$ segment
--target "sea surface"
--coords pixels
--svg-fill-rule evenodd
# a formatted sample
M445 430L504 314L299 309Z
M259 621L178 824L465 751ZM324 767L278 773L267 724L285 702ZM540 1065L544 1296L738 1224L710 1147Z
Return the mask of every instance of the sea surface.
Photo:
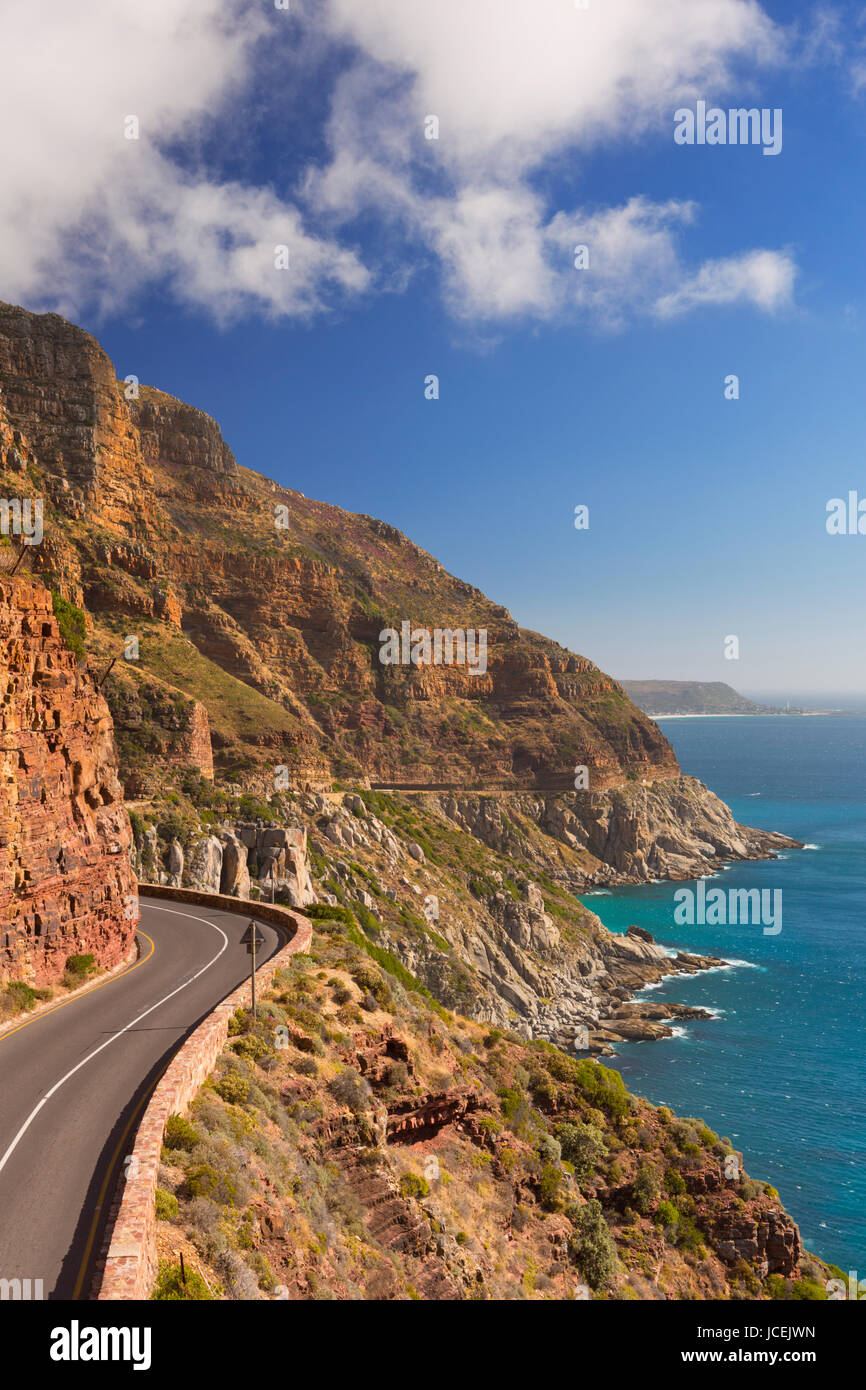
M809 846L771 861L737 864L713 877L705 886L782 889L782 933L764 936L761 926L676 926L674 891L689 884L661 883L628 890L588 894L581 899L612 931L624 931L631 922L649 929L663 946L716 955L738 963L733 968L668 980L640 997L699 1005L717 1012L713 1019L678 1024L675 1038L620 1046L608 1064L620 1070L630 1089L683 1115L699 1117L744 1152L746 1171L773 1184L799 1226L806 1246L821 1257L866 1278L866 713L809 717L671 718L659 721L685 772L697 776L730 805L738 822L785 832Z

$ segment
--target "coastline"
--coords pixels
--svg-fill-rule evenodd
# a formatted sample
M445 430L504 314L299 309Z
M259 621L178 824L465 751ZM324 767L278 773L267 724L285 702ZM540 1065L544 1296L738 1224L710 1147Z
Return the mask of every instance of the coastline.
M765 713L756 711L744 712L704 712L649 714L649 717L655 721L675 719L711 719L760 718L764 719L775 718L799 718L814 717L844 714L844 710L827 709L827 710L774 711Z

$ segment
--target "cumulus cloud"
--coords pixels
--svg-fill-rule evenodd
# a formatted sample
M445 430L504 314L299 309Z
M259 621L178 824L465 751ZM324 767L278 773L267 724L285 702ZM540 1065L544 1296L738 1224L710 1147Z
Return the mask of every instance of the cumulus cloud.
M3 234L0 238L0 296L74 314L89 300L117 309L144 283L166 281L180 299L204 305L218 318L245 310L306 315L320 308L332 288L352 292L365 288L369 276L353 252L307 230L300 209L267 189L216 180L168 153L181 142L191 151L218 115L248 90L264 26L258 10L239 0L91 0L75 6L56 0L7 0L0 11L0 48L5 58L0 94L0 176ZM289 271L276 269L275 246L289 249ZM125 137L125 121L134 115L140 123L139 140Z
M614 157L647 141L671 139L673 110L698 98L753 90L757 75L786 58L786 39L755 0L605 0L582 11L570 0L322 0L276 23L273 10L250 0L102 0L72 7L61 0L6 0L0 15L0 49L15 56L0 86L0 175L3 191L0 296L74 314L90 301L110 312L153 284L223 320L248 312L307 317L373 288L402 288L419 269L437 264L447 305L458 318L501 324L521 318L549 321L569 316L618 328L636 313L670 317L705 306L739 302L772 312L790 303L796 268L787 252L733 248L729 257L697 265L684 249L697 212L688 201L635 197L601 207L585 189L582 208L556 206L548 174L567 160L578 177L590 151ZM300 42L306 42L327 87L314 108L325 122L319 151L288 187L241 179L200 154L218 121L242 138L265 52L285 54L286 102L297 84ZM590 247L590 269L575 271L572 248L581 241ZM124 119L133 114L141 121L140 140L124 139ZM439 118L439 140L424 140L424 119ZM275 267L275 247L288 247L289 271Z
M538 192L539 178L555 159L571 158L577 168L598 146L615 156L655 137L670 140L673 112L679 105L735 88L741 94L744 70L751 93L756 72L785 60L788 40L753 0L669 0L657 7L640 0L609 0L581 11L569 0L537 0L531 5L500 0L438 0L434 6L419 0L328 0L328 32L355 46L357 59L337 86L329 129L332 161L308 174L307 194L315 205L347 220L374 207L438 257L448 306L459 317L501 323L521 316L547 321L571 315L617 328L634 312L669 316L703 304L747 303L773 311L788 301L796 270L788 252L741 252L707 267L688 265L682 249L683 230L696 219L691 203L635 197L616 207L568 210L554 207ZM589 247L590 270L575 272L572 247L583 242ZM439 139L425 142L422 125L431 114L439 120Z
M407 105L417 118L435 112L442 122L441 148L464 170L525 168L563 148L610 138L634 137L647 128L669 124L672 106L731 84L736 64L747 58L751 67L779 60L785 47L782 35L754 0L665 0L665 4L649 4L644 0L605 0L580 11L571 0L435 0L363 0L327 0L330 32L356 43L369 59L412 78Z

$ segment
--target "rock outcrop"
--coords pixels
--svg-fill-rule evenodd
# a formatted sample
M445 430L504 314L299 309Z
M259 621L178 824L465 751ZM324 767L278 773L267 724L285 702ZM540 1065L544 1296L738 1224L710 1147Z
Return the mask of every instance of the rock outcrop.
M134 846L133 861L143 881L179 887L188 887L249 900L254 884L259 896L266 900L274 899L286 906L302 908L317 901L310 873L306 829L261 823L239 822L210 829L205 833L192 833L186 848L175 838L160 851L154 826L139 833L139 842Z
M0 580L0 757L3 763L0 790L0 980L16 979L43 985L59 979L69 956L90 952L101 967L119 964L131 948L137 920L134 876L128 856L132 838L118 775L110 714L94 681L61 639L47 588L17 576Z
M521 857L538 868L564 875L576 892L592 887L643 882L651 878L681 880L716 871L727 862L774 857L781 849L798 847L800 843L782 834L749 828L736 823L729 808L698 779L682 775L643 783L630 782L603 792L570 792L542 797L523 792L506 796L469 794L427 795L425 804L436 806L453 821L495 849ZM566 867L555 849L556 841L574 853ZM520 818L539 827L545 836L533 838L520 823Z

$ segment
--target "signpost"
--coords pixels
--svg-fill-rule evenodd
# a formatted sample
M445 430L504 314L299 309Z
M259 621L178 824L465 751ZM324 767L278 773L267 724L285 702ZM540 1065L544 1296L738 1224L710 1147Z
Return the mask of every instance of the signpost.
M251 920L241 942L247 946L247 951L251 956L251 998L253 1021L257 1019L256 988L256 953L259 946L265 945L265 939L259 930L258 925L255 921Z

